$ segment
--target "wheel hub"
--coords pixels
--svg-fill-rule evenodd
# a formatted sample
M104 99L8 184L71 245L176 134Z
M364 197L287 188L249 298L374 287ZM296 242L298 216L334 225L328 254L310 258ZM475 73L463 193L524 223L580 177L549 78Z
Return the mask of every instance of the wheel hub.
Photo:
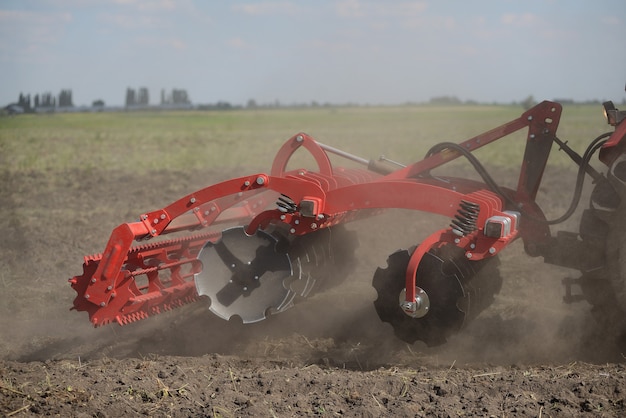
M422 289L416 286L415 291L415 300L412 302L406 301L406 288L401 291L399 296L399 300L400 306L404 312L406 314L410 317L415 318L421 318L425 316L428 312L430 308L430 301L427 293Z

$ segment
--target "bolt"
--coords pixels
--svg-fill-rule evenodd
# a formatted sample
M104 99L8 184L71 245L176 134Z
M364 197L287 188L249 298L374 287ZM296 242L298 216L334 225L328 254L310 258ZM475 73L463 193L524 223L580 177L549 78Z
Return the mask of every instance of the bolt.
M204 216L208 216L210 213L208 210L204 212Z
M259 280L259 276L257 275L255 275L254 278L254 280Z
M322 214L318 214L317 217L318 220L322 220L324 219L324 215Z
M535 139L535 134L531 134L530 137L530 139Z
M530 121L534 120L533 119L533 116L531 115L532 116L528 116L527 120Z
M263 177L259 176L258 178L257 176L256 183L259 185L263 185L265 183L265 179Z
M285 215L281 215L280 218L281 220L285 220L286 218L286 216Z
M250 184L250 181L246 180L244 183L245 188L246 187L250 186L251 182Z
M303 142L304 139L302 135L297 135L296 140L298 142Z
M299 225L300 221L297 219L294 221L295 225Z
M96 283L96 278L92 278L91 281L91 283Z
M401 306L403 310L410 312L415 312L417 309L416 303L412 302L410 302L404 301Z
M235 268L237 266L235 264L231 264L231 268Z
M295 234L296 231L295 228L291 228L290 231L291 234Z
M471 252L467 252L466 254L466 258L471 259L472 257L473 256Z
M194 204L196 202L196 198L194 197L193 196L190 200L190 203Z
M454 241L455 244L459 244L460 240L459 238L455 238Z
M166 219L166 215L165 214L161 214L160 217L161 220L165 220Z
M116 293L114 292L112 293L111 294L111 298L112 298L116 297Z
M154 224L158 224L159 221L160 220L155 218L153 221Z
M489 253L491 254L495 254L496 250L494 247L490 247L492 248L489 248Z
M113 288L110 284L107 288L108 291L112 290L112 288Z
M156 235L157 231L158 230L154 229L152 231L151 229L151 234L154 235Z
M310 229L317 229L317 227L318 227L316 223L311 223L310 227L312 228Z
M105 302L101 302L100 305L100 307L105 307L106 305L106 303Z
M473 249L477 248L476 247L476 246L473 242L471 245L470 243L470 248Z
M85 294L84 298L85 296L85 299L89 299L90 297L90 295L89 294Z
M243 291L247 291L248 289L245 285L243 288Z

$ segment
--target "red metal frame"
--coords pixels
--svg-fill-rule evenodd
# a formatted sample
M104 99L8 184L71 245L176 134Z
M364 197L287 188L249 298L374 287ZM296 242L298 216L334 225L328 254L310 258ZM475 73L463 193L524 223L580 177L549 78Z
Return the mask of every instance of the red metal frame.
M205 242L220 239L220 226L232 224L247 225L248 234L273 223L286 225L290 234L300 235L365 216L370 216L378 210L399 208L430 212L453 218L463 200L480 206L476 231L459 237L448 227L435 232L420 244L411 257L406 274L406 301L415 301L415 278L418 265L424 254L433 247L449 243L464 249L469 260L478 260L493 256L518 237L529 243L545 242L550 236L548 226L532 219L545 219L542 211L534 202L561 115L561 105L551 102L543 102L514 120L459 144L470 152L527 127L527 144L516 190L505 190L506 198L489 189L484 183L455 178L447 182L426 175L431 170L461 156L457 150L448 149L386 175L382 175L363 169L348 169L333 166L324 147L306 134L300 133L289 139L278 151L269 175L261 173L228 180L194 192L161 209L141 215L139 221L123 224L114 229L102 255L86 257L82 274L69 280L78 295L74 301L74 309L87 312L95 326L113 322L125 324L193 301L197 298L193 278L203 267L195 258ZM507 217L513 224L512 232L497 238L487 236L482 232L486 221L493 216ZM312 155L318 166L318 171L298 170L286 171L294 152L303 147ZM286 214L270 204L281 194L287 196L296 203L298 210ZM508 210L519 210L511 201L524 207L524 212L534 215L519 226ZM162 237L175 233L186 233L191 235L133 247L133 242Z

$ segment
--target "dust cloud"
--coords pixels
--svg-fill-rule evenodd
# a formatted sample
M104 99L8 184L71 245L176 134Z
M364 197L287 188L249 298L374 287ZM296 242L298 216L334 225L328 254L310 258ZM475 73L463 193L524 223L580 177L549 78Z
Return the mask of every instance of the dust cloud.
M409 346L396 338L390 325L380 321L373 307L377 295L370 282L377 267L386 267L386 258L396 250L411 247L436 230L447 226L449 220L435 215L393 210L352 223L348 228L358 232L357 267L340 285L301 301L292 308L259 323L245 325L225 321L211 314L205 301L123 327L112 325L93 329L85 313L69 312L74 294L65 280L71 275L80 273L80 258L76 257L102 248L111 229L121 221L119 213L140 213L124 204L124 190L117 188L115 178L108 185L78 173L89 185L90 195L97 195L100 201L121 202L106 211L107 222L92 223L84 214L72 218L71 224L65 219L50 220L44 224L18 218L20 230L19 250L5 250L0 255L8 269L0 299L0 334L0 358L23 361L42 361L53 359L123 358L156 355L196 356L214 353L294 362L300 364L326 364L358 370L368 370L387 365L456 364L486 363L499 365L577 361L602 362L623 360L621 355L607 347L601 336L596 335L589 305L585 302L568 305L562 302L563 291L561 280L578 272L547 265L526 255L520 242L516 242L500 254L503 285L493 304L443 346L431 348L419 342ZM69 188L60 180L25 177L7 182L47 199L51 210L60 211L67 206L90 207L93 202ZM153 173L149 180L157 184L170 182L171 173ZM170 201L180 196L180 190L172 189L167 196L158 196L158 201ZM2 227L7 234L12 230L9 222ZM189 172L187 178L198 178Z
M447 220L436 216L417 215L408 211L391 211L380 216L359 221L351 226L360 234L356 268L342 284L298 302L293 308L258 323L242 325L235 320L225 321L211 314L206 300L173 312L123 327L111 326L85 333L81 328L82 344L77 333L67 341L73 349L56 355L64 355L73 350L77 354L94 344L91 350L83 351L82 356L106 356L114 358L152 355L200 356L209 353L282 361L289 360L299 364L322 364L358 370L369 370L392 365L439 365L487 364L496 365L558 363L578 361L601 362L620 360L620 355L607 348L593 332L595 328L587 304L583 302L569 305L562 302L561 279L576 272L543 264L540 260L526 257L520 241L501 253L500 273L504 279L502 288L493 305L449 339L445 345L431 348L420 342L409 345L396 338L390 325L380 321L373 307L376 294L370 283L376 267L386 267L386 257L396 250L416 244L436 227L445 227ZM50 358L52 348L61 349L62 345L49 345L45 350L20 359Z

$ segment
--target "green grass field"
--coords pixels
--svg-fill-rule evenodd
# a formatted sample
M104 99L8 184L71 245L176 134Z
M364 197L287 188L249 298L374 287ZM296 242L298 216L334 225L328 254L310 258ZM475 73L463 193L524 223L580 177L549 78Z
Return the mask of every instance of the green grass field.
M142 173L156 169L173 170L201 170L207 168L248 167L252 170L269 170L274 154L285 140L300 131L307 132L321 142L366 158L377 157L382 154L397 161L408 163L419 160L432 145L444 141L459 142L518 117L524 109L514 106L462 106L456 107L405 106L395 107L322 108L207 112L196 111L140 113L81 113L0 117L0 168L9 172L28 171L59 173L73 168ZM592 139L609 128L604 122L600 107L571 105L564 108L558 135L581 154ZM482 161L500 167L519 166L524 144L524 133L480 150L477 154ZM563 154L554 152L553 164L565 166L573 165Z

